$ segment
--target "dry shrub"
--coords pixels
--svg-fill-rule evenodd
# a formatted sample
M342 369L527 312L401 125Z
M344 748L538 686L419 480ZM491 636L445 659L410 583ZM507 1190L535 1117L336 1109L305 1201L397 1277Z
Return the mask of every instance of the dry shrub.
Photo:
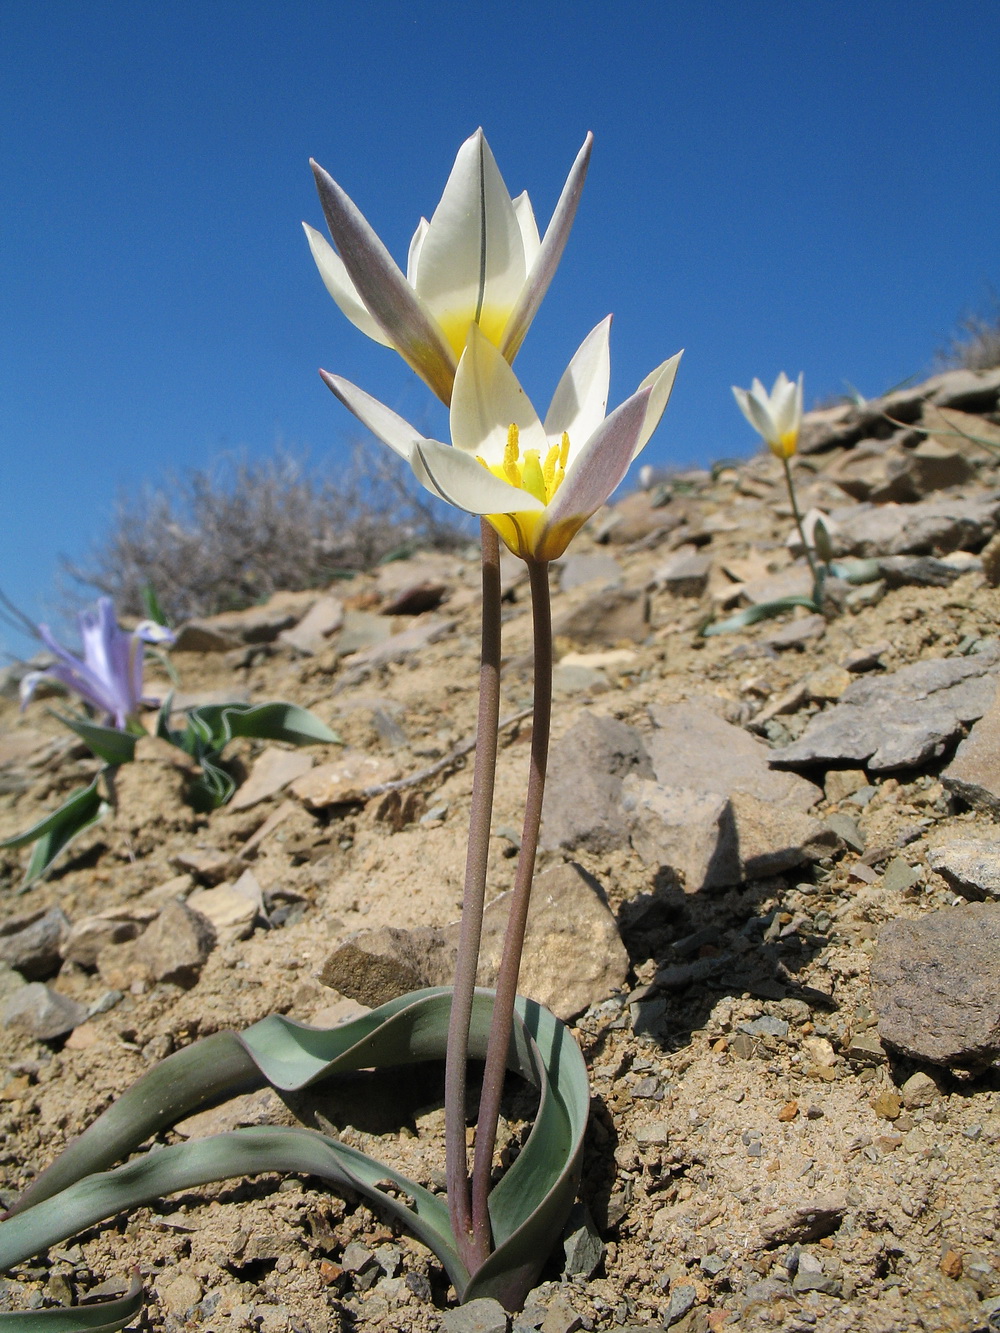
M171 622L257 604L279 590L298 590L324 586L339 576L370 567L395 552L421 548L451 549L468 541L470 534L447 520L394 456L358 445L337 479L310 471L302 461L283 451L263 462L234 456L144 490L140 496L119 496L108 531L81 566L65 562L65 570L76 583L112 597L120 616L145 615L144 591L151 587Z
M937 361L940 369L963 368L974 370L986 370L1000 366L1000 297L992 293L986 313L968 313L960 319L957 332L951 339L947 346L938 353Z

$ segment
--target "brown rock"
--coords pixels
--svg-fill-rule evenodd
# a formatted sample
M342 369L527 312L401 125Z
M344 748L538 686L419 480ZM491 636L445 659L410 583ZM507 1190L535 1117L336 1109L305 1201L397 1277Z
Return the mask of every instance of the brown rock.
M208 918L180 902L172 902L166 906L154 922L139 938L128 943L108 946L98 954L97 965L102 979L109 985L126 990L133 981L168 982L187 988L195 984L202 968L216 942L215 930Z
M878 1015L878 1030L883 1041L915 1059L948 1066L976 1068L1000 1056L1000 904L974 903L956 908L936 911L918 920L891 920L881 931L871 970L873 1006Z
M61 947L62 958L85 968L95 968L99 953L108 945L121 944L136 938L141 932L145 924L155 916L155 910L135 907L121 907L82 919L74 923Z
M230 809L237 810L248 808L280 792L283 788L310 771L314 762L312 756L300 750L288 750L269 747L263 751L254 764L249 777L235 794L230 804Z
M558 620L554 628L555 636L568 638L581 645L613 647L623 642L643 642L648 634L648 599L644 591L633 589L607 589L598 593Z
M537 878L532 890L518 992L537 1000L565 1021L622 987L630 964L612 915L596 882L573 864L555 866ZM388 927L355 936L338 947L324 963L319 980L371 1008L410 991L428 986L449 985L453 980L460 925L456 923L444 928L425 928L409 931ZM503 946L510 896L508 892L486 908L477 981L480 986L494 986Z
M257 918L263 914L263 898L260 886L251 870L246 870L233 885L223 884L213 888L194 891L186 901L192 910L205 916L211 923L215 931L218 943L223 944L248 937L253 931Z
M984 576L991 587L1000 587L1000 533L997 533L983 549L980 554L982 562Z
M338 599L325 595L316 601L299 623L279 634L279 641L305 656L314 655L327 647L329 638L344 624L344 606Z
M797 1242L804 1243L830 1234L839 1227L848 1206L846 1191L834 1191L827 1194L819 1194L770 1214L760 1222L760 1233L768 1246Z
M363 794L366 789L398 779L400 774L399 766L387 759L369 755L361 751L347 751L338 759L330 763L318 766L291 784L291 791L309 810L320 810L334 805L362 803L366 798Z
M233 861L229 854L210 847L196 847L177 853L171 858L175 867L194 876L201 883L211 885L219 883L226 878Z

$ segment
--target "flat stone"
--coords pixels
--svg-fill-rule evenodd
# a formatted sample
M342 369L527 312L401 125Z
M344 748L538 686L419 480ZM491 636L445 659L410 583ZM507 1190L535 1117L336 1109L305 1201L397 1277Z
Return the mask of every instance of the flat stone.
M594 881L573 864L554 866L535 880L529 911L518 991L537 1000L566 1021L623 986L629 964L614 918ZM460 927L455 923L444 928L424 928L406 931L392 926L358 934L335 949L320 970L320 981L371 1008L422 987L452 984ZM482 986L495 986L510 902L509 892L492 901L486 908L477 981Z
M793 595L810 596L812 591L812 575L805 561L788 566L777 572L753 579L743 584L741 590L742 596L752 604L774 601L784 597Z
M441 639L453 631L456 621L431 616L414 624L410 628L383 641L353 654L345 665L352 680L369 671L409 657ZM382 623L390 623L384 619Z
M509 1318L503 1307L497 1300L490 1298L479 1298L445 1312L442 1316L440 1326L443 1333L507 1333L509 1326Z
M803 648L808 644L820 638L825 634L827 626L825 618L819 614L809 614L793 618L762 635L762 643L779 651L795 648Z
M630 773L652 779L653 769L639 731L615 719L585 713L552 747L549 760L540 844L543 849L563 848L570 851L581 848L598 853L628 844L628 822L621 807L623 779Z
M331 596L320 596L299 623L279 634L279 641L306 656L314 655L327 647L330 637L344 625L344 610L342 602Z
M957 839L933 848L928 852L927 860L931 868L946 879L951 888L969 900L1000 900L1000 838L988 839Z
M391 620L375 612L356 609L346 610L343 616L343 624L337 642L338 651L343 655L351 655L385 643L393 636L393 626Z
M995 696L967 737L959 746L952 761L941 773L941 779L946 788L973 807L984 810L995 818L1000 817L1000 697Z
M564 1231L563 1243L565 1260L563 1272L565 1276L589 1279L598 1268L604 1257L605 1247L588 1208L583 1203L577 1202L572 1209Z
M261 644L274 642L282 631L289 629L304 617L316 600L316 592L293 592L281 591L273 595L262 605L202 618L198 623L202 626L235 640L239 644Z
M883 926L871 966L872 1005L878 1016L878 1028L882 1041L912 1058L946 1066L979 1068L1000 1056L1000 903L973 903L950 909L938 910L917 920L894 919Z
M974 499L935 499L912 504L860 504L846 509L834 511L832 516L837 524L836 547L838 554L872 557L906 554L931 554L959 550L977 550L995 533L1000 515L1000 494L992 492Z
M218 944L223 944L246 938L251 935L258 917L262 916L264 908L262 890L252 870L246 870L233 885L223 884L213 888L194 891L187 900L188 907L208 918L214 928Z
M932 556L899 555L884 557L878 560L879 573L889 588L908 586L935 587L948 587L964 572L956 565Z
M86 1007L40 982L30 982L16 989L3 1006L2 1021L6 1027L18 1030L39 1041L51 1041L65 1035L84 1022L89 1015Z
M195 619L187 622L178 629L172 651L176 653L225 653L238 649L241 645L239 640L232 633L226 633L204 621Z
M918 661L894 673L855 680L834 707L813 717L799 741L772 752L772 763L796 767L853 761L877 772L915 766L943 752L947 744L969 723L981 717L990 707L996 694L1000 645L992 639L983 651L972 656Z
M176 868L193 876L201 883L211 885L219 883L226 878L233 863L233 859L231 855L210 847L195 847L175 854L171 859Z
M554 627L554 636L568 638L582 646L613 647L623 643L643 642L649 634L648 599L644 591L636 589L607 589L589 598L573 610L558 619Z
M290 785L292 794L311 810L321 810L334 805L362 803L365 798L363 793L367 788L399 779L400 773L398 765L389 759L371 755L361 751L346 751L339 759L316 767Z
M216 942L215 929L204 915L189 908L185 903L175 901L168 904L143 934L132 942L109 946L101 951L97 959L98 970L104 983L125 990L133 981L166 982L189 988L195 984L202 968Z
M954 408L943 408L928 402L924 407L921 416L921 425L927 430L933 432L928 438L936 441L946 448L958 450L974 461L983 461L987 456L987 449L975 441L977 437L1000 447L1000 426L980 415L973 414Z
M653 579L656 585L678 597L701 597L707 588L713 562L711 557L701 553L692 545L683 545L673 552L654 574Z
M887 641L881 640L873 644L860 646L849 651L842 660L842 664L845 670L854 673L866 672L881 666L881 657L890 650L891 646Z
M290 750L268 747L255 761L249 777L237 791L229 804L232 810L246 809L282 791L285 787L311 770L314 764L313 757L301 750Z
M760 1233L766 1244L770 1246L813 1241L834 1232L840 1225L847 1210L848 1202L846 1191L841 1190L823 1194L816 1194L771 1213L762 1220L759 1226Z
M870 498L876 502L891 500L910 502L919 500L936 491L968 483L976 479L975 468L962 451L929 437L889 461L887 485L873 490Z
M45 981L59 971L62 960L60 949L70 930L70 923L60 908L56 907L46 912L12 919L0 925L0 960L18 971L27 982Z
M559 561L559 587L561 592L566 593L577 587L596 582L600 582L604 587L616 587L621 584L623 577L623 570L617 559L608 552L580 553L571 551Z

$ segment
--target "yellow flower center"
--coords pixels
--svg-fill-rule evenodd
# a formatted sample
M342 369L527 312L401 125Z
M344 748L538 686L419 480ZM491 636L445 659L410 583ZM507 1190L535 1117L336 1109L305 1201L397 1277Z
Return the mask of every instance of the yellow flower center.
M560 443L550 446L543 461L538 450L526 450L522 458L519 446L519 429L516 423L511 423L508 428L508 436L502 464L490 466L480 455L476 459L489 471L499 478L522 490L527 492L546 505L550 503L564 479L570 444L568 433L563 432Z

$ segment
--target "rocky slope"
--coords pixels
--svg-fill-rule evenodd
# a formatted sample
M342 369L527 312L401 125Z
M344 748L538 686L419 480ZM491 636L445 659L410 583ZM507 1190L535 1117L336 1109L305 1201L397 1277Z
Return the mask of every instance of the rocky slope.
M190 1192L83 1235L0 1280L0 1308L37 1307L117 1290L139 1265L152 1327L265 1330L610 1329L987 1330L1000 1320L1000 1211L998 1207L1000 1008L1000 454L1000 373L956 371L876 403L811 413L794 470L803 505L828 512L838 552L879 562L867 583L829 582L824 616L800 610L728 635L701 636L707 618L808 586L777 461L769 456L669 479L600 513L552 573L557 654L555 731L536 898L522 987L571 1021L591 1068L593 1103L580 1207L541 1284L512 1323L494 1308L454 1310L434 1256L367 1210L304 1179L268 1177ZM119 775L117 812L80 839L50 879L19 896L22 853L4 852L0 905L0 1185L7 1200L152 1062L200 1036L278 1012L325 1025L448 972L461 893L477 687L478 567L469 557L418 555L330 589L186 627L172 659L181 683L176 702L283 698L311 707L345 742L301 751L241 742L229 751L240 786L231 805L206 817L191 811L176 753L151 740ZM440 1083L430 1074L293 1108L437 1188L442 1168ZM0 704L0 836L25 829L96 767L36 702L23 716L10 699ZM491 895L512 885L530 728L530 619L522 570L505 561L504 724L491 857ZM294 1119L276 1095L258 1092L181 1124L179 1135Z

